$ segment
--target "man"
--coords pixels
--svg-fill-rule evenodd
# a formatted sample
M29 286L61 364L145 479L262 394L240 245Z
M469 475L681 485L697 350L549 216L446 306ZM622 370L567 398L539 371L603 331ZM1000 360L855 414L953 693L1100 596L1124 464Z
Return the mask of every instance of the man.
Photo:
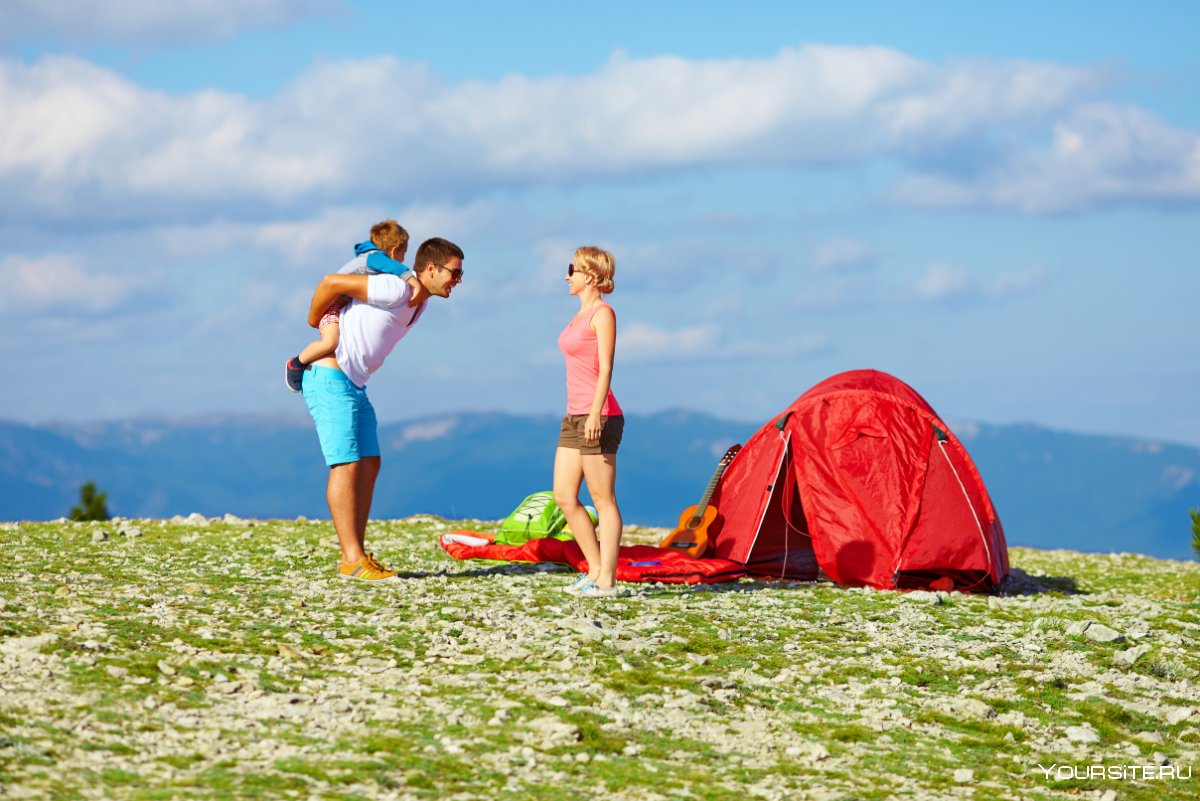
M405 278L389 274L331 274L322 279L311 301L308 323L315 328L331 302L342 294L353 300L342 310L340 338L335 354L315 362L303 373L302 392L315 424L329 472L326 496L341 551L340 576L368 581L394 580L396 573L380 564L365 548L365 531L380 463L375 411L366 395L365 384L396 345L419 320L431 295L447 298L463 277L461 248L445 239L435 238L420 244L413 262L413 274Z

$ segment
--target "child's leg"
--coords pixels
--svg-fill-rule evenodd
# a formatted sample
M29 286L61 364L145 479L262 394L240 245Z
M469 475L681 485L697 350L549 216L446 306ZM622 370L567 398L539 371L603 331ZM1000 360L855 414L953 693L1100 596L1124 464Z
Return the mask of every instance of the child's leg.
M308 344L299 354L299 360L304 364L310 364L318 360L335 354L339 339L339 323L331 322L320 327L320 338Z
M288 389L294 393L301 393L303 389L303 377L310 364L335 353L339 340L339 331L340 311L347 301L339 299L330 304L319 323L320 339L309 344L297 356L290 359L285 363L285 383Z
M311 343L300 352L298 359L301 364L308 365L318 360L334 354L338 345L340 332L340 312L347 302L343 296L332 301L325 311L319 323L320 339Z

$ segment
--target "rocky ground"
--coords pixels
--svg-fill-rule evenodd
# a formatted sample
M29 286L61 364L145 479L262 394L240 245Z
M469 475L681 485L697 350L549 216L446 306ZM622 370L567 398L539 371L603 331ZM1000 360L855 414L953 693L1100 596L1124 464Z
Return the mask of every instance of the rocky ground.
M813 583L740 582L702 587L632 584L629 597L606 601L575 600L559 591L571 578L563 567L454 561L435 544L439 532L464 525L423 516L371 524L369 544L403 579L384 587L335 579L334 540L327 522L191 519L0 525L0 798L125 799L216 798L377 799L1200 799L1200 648L1200 564L1124 556L1013 549L1014 593L1006 597L880 592ZM630 542L657 542L661 531L632 529Z

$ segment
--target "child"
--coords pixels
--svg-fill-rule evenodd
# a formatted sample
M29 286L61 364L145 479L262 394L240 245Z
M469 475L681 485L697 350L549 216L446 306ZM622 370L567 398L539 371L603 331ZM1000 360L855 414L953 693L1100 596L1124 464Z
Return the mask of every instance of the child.
M408 232L393 219L377 223L371 227L370 241L355 245L355 258L337 271L343 274L388 273L401 276L410 269L400 262L405 258L409 237ZM285 366L285 382L288 389L295 393L301 393L303 374L310 364L335 353L339 340L339 319L341 310L350 299L344 296L332 302L326 310L319 324L320 338L310 343L295 357L288 360Z

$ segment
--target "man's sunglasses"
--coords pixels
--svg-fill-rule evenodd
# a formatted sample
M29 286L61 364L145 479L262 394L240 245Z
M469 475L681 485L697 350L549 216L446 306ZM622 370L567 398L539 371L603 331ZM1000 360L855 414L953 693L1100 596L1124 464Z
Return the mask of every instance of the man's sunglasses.
M433 265L439 269L448 271L451 275L452 280L459 282L463 281L464 270L461 268L449 268L444 265L435 264Z

